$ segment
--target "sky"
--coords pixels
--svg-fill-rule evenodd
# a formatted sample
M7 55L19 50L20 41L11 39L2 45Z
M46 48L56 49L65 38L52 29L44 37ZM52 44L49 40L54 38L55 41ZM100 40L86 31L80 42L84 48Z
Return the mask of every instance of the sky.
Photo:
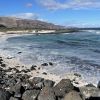
M28 19L35 19L52 23L67 26L72 26L77 27L75 26L82 27L96 27L100 26L100 0L0 0L0 16L8 16L21 18Z

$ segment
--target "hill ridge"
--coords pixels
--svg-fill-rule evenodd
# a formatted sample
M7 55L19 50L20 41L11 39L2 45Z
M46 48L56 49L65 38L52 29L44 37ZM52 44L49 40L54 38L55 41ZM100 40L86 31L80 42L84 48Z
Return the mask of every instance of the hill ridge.
M37 29L56 29L54 30L64 29L65 27L64 26L56 25L55 24L42 21L39 20L25 19L13 17L0 17L0 27L4 27L3 26L7 28L15 28L28 29L32 29L30 28Z

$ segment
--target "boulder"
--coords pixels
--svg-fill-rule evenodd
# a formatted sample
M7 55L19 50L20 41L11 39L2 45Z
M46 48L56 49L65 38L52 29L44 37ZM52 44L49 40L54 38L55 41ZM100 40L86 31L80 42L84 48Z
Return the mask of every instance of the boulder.
M43 87L43 82L38 82L40 83L35 84L33 88L38 89L42 89Z
M35 70L37 69L33 66L31 66L30 70L33 71L31 70Z
M0 89L0 100L9 100L11 96L11 94L7 91Z
M67 93L74 89L74 87L69 79L62 79L54 88L55 95L58 97L62 97Z
M14 86L17 82L15 78L11 78L10 80L9 78L5 84L8 86Z
M39 77L35 77L31 80L29 80L29 82L31 85L31 87L32 85L34 89L42 89L43 85L44 78Z
M16 74L11 76L14 76L12 77L16 79L17 83L18 83L17 79L18 80L22 81L19 83L23 82L27 82L29 80L30 76L26 74Z
M17 98L11 97L10 100L20 100Z
M38 95L40 91L38 90L29 90L25 91L22 97L23 100L37 100Z
M56 99L53 89L49 87L44 87L41 91L38 97L38 100L56 100Z
M21 97L25 90L23 86L22 87L21 83L16 84L15 86L11 87L10 91L13 91L15 93L14 96L14 97L18 98L22 98Z
M82 94L83 99L88 99L92 97L93 98L97 98L100 97L100 90L97 88L93 86L94 87L90 86L84 86L79 88L80 90L81 95ZM96 99L94 99L94 100L95 100Z
M64 100L82 100L82 99L79 93L75 91L73 91L69 92L69 93L65 95Z
M100 97L90 97L89 99L85 99L88 100L100 100Z
M64 98L58 97L57 100L64 100Z
M45 86L52 87L53 87L55 83L54 81L48 80L44 80L43 85L44 83L44 88Z
M29 82L27 84L26 82L25 89L26 90L32 90L33 88L33 84Z
M45 78L38 77L34 77L32 81L34 85L35 84L36 84L43 81L44 79Z

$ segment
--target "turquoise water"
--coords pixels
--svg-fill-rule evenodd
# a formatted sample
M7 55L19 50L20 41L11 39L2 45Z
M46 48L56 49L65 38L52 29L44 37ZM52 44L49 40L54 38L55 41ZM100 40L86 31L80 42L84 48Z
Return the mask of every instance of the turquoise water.
M76 72L81 73L84 77L86 79L89 81L93 80L95 78L96 80L100 80L99 75L100 77L100 35L95 32L79 32L81 33L63 34L58 34L34 35L29 35L14 37L8 38L4 44L5 45L0 46L0 49L2 49L6 52L13 56L21 58L19 59L26 64L37 64L37 65L41 64L45 62L53 62L54 64L53 68L52 66L50 66L46 67L47 71L59 75L63 75L69 72ZM20 50L21 54L17 54Z

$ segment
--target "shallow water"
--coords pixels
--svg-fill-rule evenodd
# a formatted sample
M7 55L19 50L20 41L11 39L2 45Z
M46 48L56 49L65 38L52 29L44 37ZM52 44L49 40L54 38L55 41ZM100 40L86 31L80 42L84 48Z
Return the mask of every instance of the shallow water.
M20 60L26 64L34 64L38 65L45 62L53 62L55 66L51 66L45 67L47 70L48 71L55 74L63 76L64 75L69 72L76 72L81 73L86 81L94 82L95 84L99 79L100 81L99 75L100 77L100 36L98 33L97 35L95 31L93 32L81 32L69 34L50 34L42 35L44 34L38 35L29 35L13 37L9 38L5 41L1 43L0 44L0 50L3 50L4 53L20 58ZM17 54L20 50L21 54Z

